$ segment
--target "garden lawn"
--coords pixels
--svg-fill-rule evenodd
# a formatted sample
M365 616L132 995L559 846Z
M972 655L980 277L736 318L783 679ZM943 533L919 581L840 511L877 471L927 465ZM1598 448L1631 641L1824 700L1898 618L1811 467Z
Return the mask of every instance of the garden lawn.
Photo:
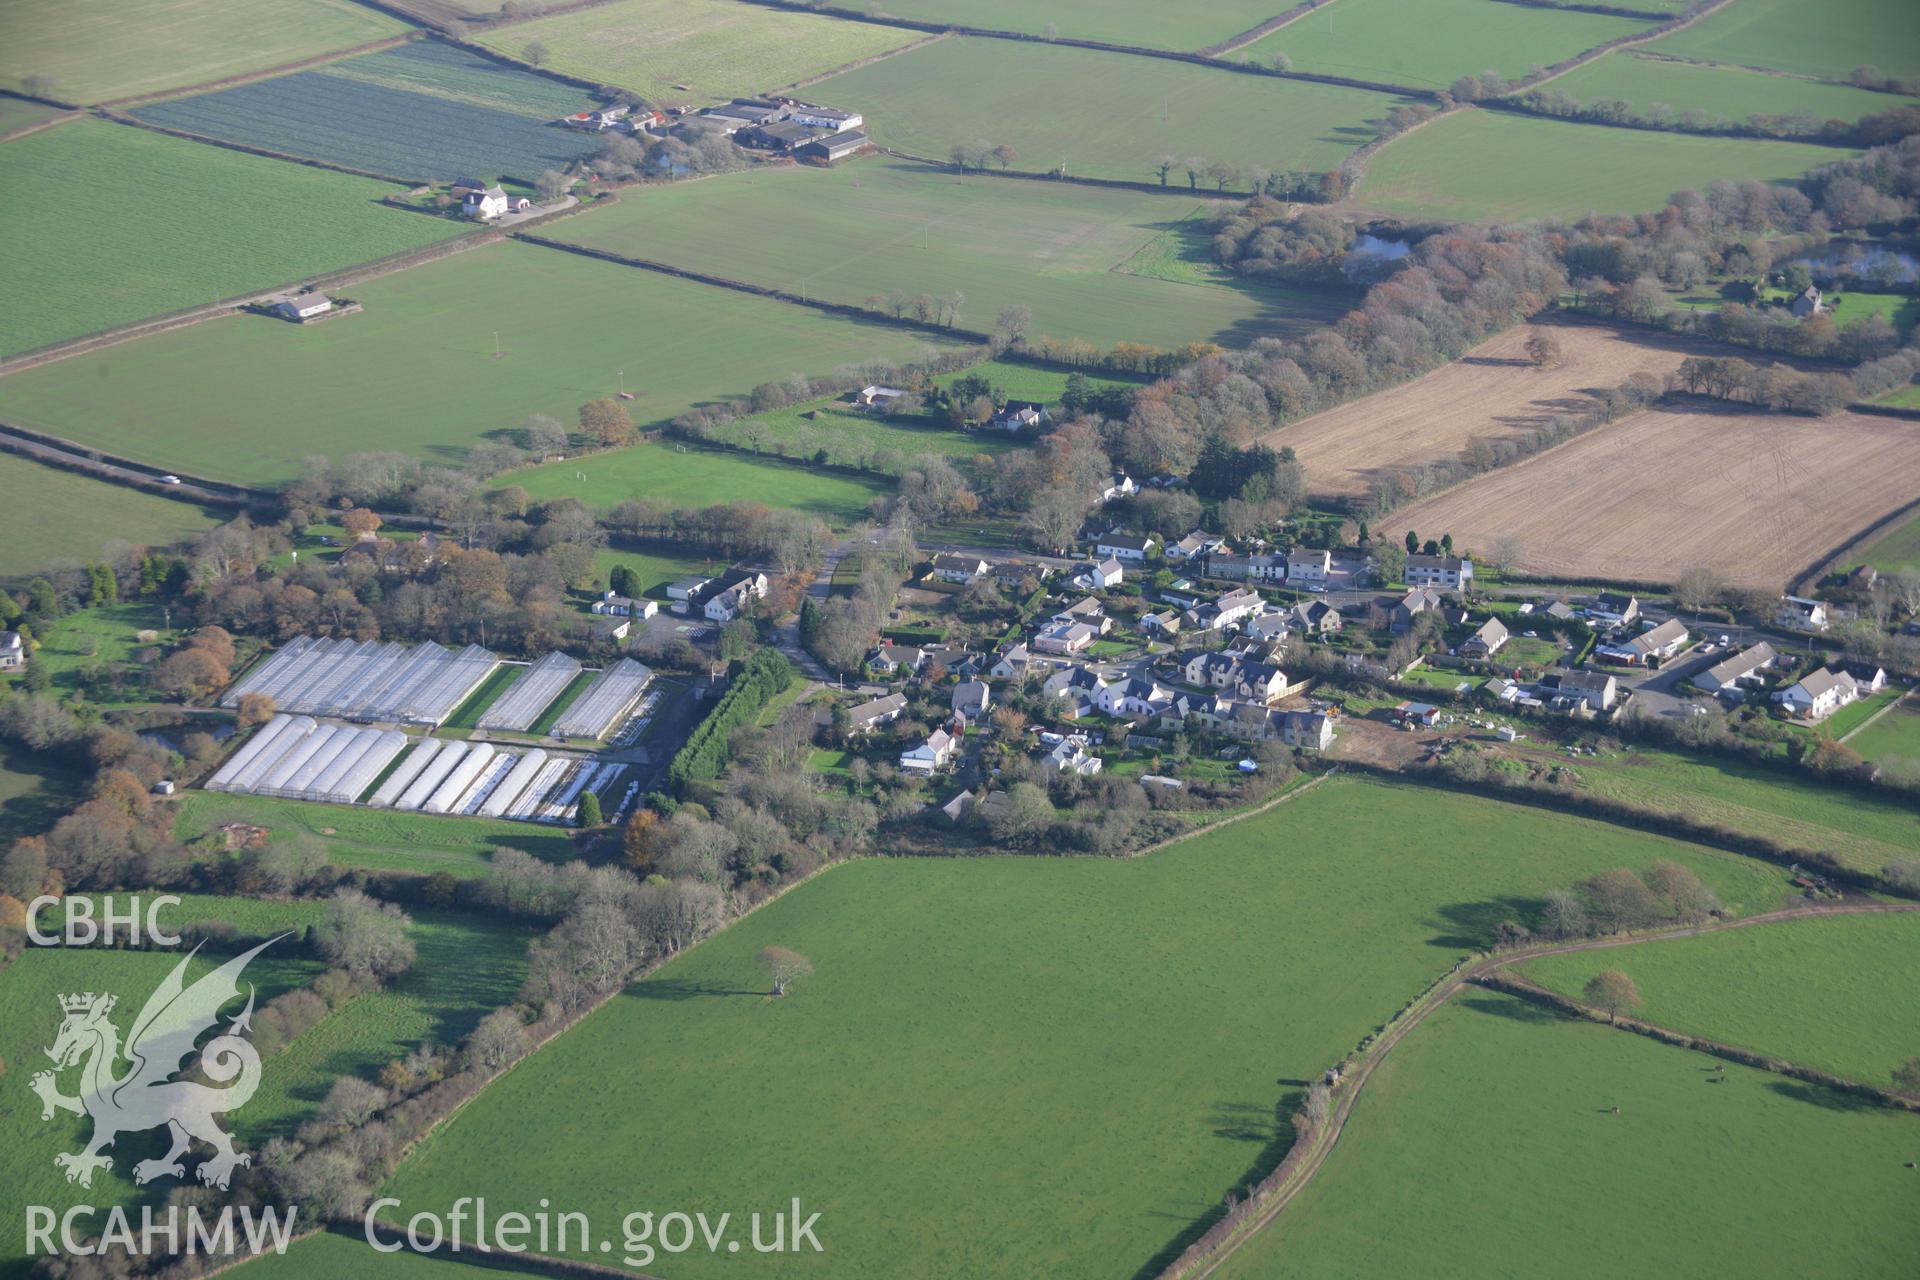
M1920 9L1904 0L1826 0L1815 9L1791 0L1738 0L1734 4L1648 46L1656 52L1703 60L1774 69L1827 79L1845 80L1856 66L1871 65L1888 74L1905 79L1920 78Z
M272 67L401 34L408 27L391 17L348 0L250 0L238 6L226 0L6 0L0 11L6 39L0 42L0 81L14 88L29 74L51 77L55 98L88 103L197 84Z
M96 665L111 666L134 663L136 651L150 646L139 638L142 631L154 632L153 646L165 646L182 633L163 631L166 616L161 606L136 601L88 608L67 615L44 627L31 662L45 665L52 678L52 690L57 696L72 697L81 687L81 671ZM98 693L86 695L87 700L97 705L147 701L147 695L141 691L137 696L116 698Z
M1541 1259L1558 1280L1598 1280L1643 1272L1652 1256L1662 1274L1745 1276L1845 1275L1860 1280L1909 1276L1920 1263L1920 1235L1910 1209L1920 1119L1755 1070L1728 1064L1723 1079L1711 1070L1715 1060L1489 992L1467 991L1414 1031L1373 1074L1328 1162L1276 1221L1260 1232L1219 1273L1235 1280L1359 1275L1486 1276L1491 1248L1507 1259ZM1818 1187L1818 1209L1809 1206L1808 1189Z
M253 316L198 325L0 379L0 416L130 456L226 480L272 485L293 480L307 455L396 450L441 461L456 460L489 433L514 431L536 411L573 423L581 403L616 392L621 373L639 398L628 406L637 422L656 426L717 395L743 393L761 381L877 357L908 360L927 344L885 325L846 321L801 308L519 243L500 243L354 285L365 311L310 327ZM429 218L380 210L407 225L440 226Z
M211 510L46 465L15 454L0 454L0 493L7 494L8 536L0 544L0 578L31 574L58 562L95 558L110 541L157 547L175 544L212 527L225 518Z
M1895 799L1823 786L1808 778L1739 761L1650 750L1639 750L1606 760L1557 760L1580 777L1583 788L1597 795L1674 812L1750 834L1769 836L1810 849L1827 851L1857 869L1876 871L1894 858L1920 848L1920 813Z
M1209 0L1205 5L1167 5L1148 0L1047 0L1037 5L1030 0L890 0L881 10L889 16L1043 35L1051 25L1059 36L1190 52L1228 41L1285 11L1268 0Z
M1788 142L1702 137L1613 128L1471 109L1449 114L1394 141L1375 155L1353 199L1367 208L1411 216L1494 223L1529 218L1577 219L1589 213L1631 213L1657 209L1679 189L1701 189L1718 179L1786 180L1852 154L1844 149Z
M96 120L77 120L0 146L0 220L10 228L9 251L0 258L0 295L13 300L0 313L0 356L183 308L274 286L441 241L464 230L459 224L378 206L386 187L368 179L276 161ZM132 216L123 201L99 198L101 174L112 174L117 189L138 193L146 216ZM126 348L117 348L108 359L123 359Z
M739 502L804 511L841 528L865 518L873 500L888 491L891 482L879 478L857 477L796 464L762 460L721 449L667 442L641 444L505 474L494 480L522 486L535 502L566 496L577 498L591 507L604 508L631 498L651 498L681 506L703 506Z
M1106 345L1123 340L1169 347L1192 341L1247 342L1253 337L1332 322L1353 302L1355 295L1254 283L1206 263L1191 281L1171 281L1128 273L1129 260L1164 233L1187 226L1204 242L1204 202L1147 193L958 174L883 157L827 169L790 166L632 191L616 205L556 225L554 238L831 301L881 310L888 294L966 295L959 322L966 328L992 329L1003 306L1024 305L1033 311L1033 333Z
M1882 709L1899 700L1904 691L1896 686L1845 705L1819 724L1818 731L1822 736L1839 739L1863 725Z
M558 127L553 121L591 105L583 91L439 42L423 41L195 97L172 99L136 109L134 116L172 128L418 182L449 182L461 175L488 182L504 174L530 185L546 170L560 170L599 151L605 140L586 132Z
M782 1274L845 1277L1131 1274L1183 1239L1241 1181L1264 1172L1281 1153L1274 1108L1291 1090L1274 1082L1314 1077L1454 962L1485 943L1492 924L1587 872L1674 857L1697 869L1737 911L1777 903L1784 874L1736 857L1532 809L1427 790L1337 779L1254 818L1133 861L1093 858L873 859L834 868L672 961L484 1092L403 1166L388 1189L415 1211L482 1194L498 1212L547 1196L609 1221L634 1204L742 1212L802 1198L820 1213L824 1254L793 1257ZM809 956L816 972L784 1000L770 1001L753 957L770 944ZM728 1273L727 1260L690 1253L667 1272L677 1279Z
M1037 43L951 37L811 86L807 96L863 111L875 142L944 161L952 146L983 140L1016 148L1022 170L1051 171L1063 164L1070 175L1155 182L1155 157L1203 155L1213 161L1273 171L1330 171L1354 148L1373 137L1372 122L1405 100L1383 93L1225 71L1181 62ZM1017 109L978 112L982 104L1017 104Z
M1920 515L1916 515L1904 522L1896 525L1865 548L1860 557L1862 563L1869 564L1886 573L1920 569ZM1920 409L1920 384L1905 389L1910 407ZM1891 397L1886 397L1882 403L1899 403Z
M1920 762L1920 707L1909 705L1891 710L1874 722L1858 730L1845 744L1868 760L1880 762L1896 758Z
M636 573L644 584L643 595L664 600L664 586L677 579L696 573L714 573L727 567L725 561L709 559L697 556L672 554L656 548L645 551L609 548L601 548L595 552L594 569L597 583L606 588L614 565L625 565Z
M1602 951L1543 957L1520 966L1526 978L1578 1000L1587 981L1604 969L1620 969L1633 978L1644 1001L1631 1016L1676 1030L1744 1048L1851 1079L1888 1087L1893 1067L1920 1047L1920 986L1888 978L1909 971L1920 950L1920 914L1843 916L1760 926Z
M317 842L329 862L339 866L432 873L443 871L466 879L484 875L493 849L509 846L554 863L574 856L565 830L526 822L425 814L196 790L183 793L177 802L176 836L186 841L230 822L268 827L270 842L303 837Z
M270 1137L286 1136L309 1115L336 1077L349 1073L368 1075L425 1039L454 1044L487 1012L509 1001L525 975L524 949L532 931L448 914L414 912L415 967L388 989L357 996L265 1063L255 1098L232 1117L232 1128L241 1150L256 1149ZM30 948L0 982L0 1056L23 1065L40 1059L40 1046L50 1044L60 1021L55 996L75 991L112 991L121 998L115 1017L124 1033L148 995L180 959L177 952ZM163 1179L143 1193L131 1185L130 1166L160 1135L146 1135L115 1146L118 1168L96 1175L91 1190L69 1187L51 1161L55 1151L74 1149L89 1123L64 1114L42 1124L36 1103L0 1110L0 1148L7 1150L10 1176L0 1188L0 1210L19 1222L24 1203L63 1207L80 1201L100 1206L160 1199L177 1184ZM198 920L224 919L249 934L301 928L321 918L320 902L271 902L185 895L182 906L160 913L166 928ZM247 968L246 980L258 986L257 1005L316 976L324 968L317 959L276 955L273 947ZM0 1275L20 1272L21 1238L11 1234L0 1251ZM206 960L196 960L189 979L213 966Z
M1857 88L1768 74L1739 67L1682 62L1650 56L1634 50L1619 50L1580 67L1542 86L1545 91L1563 91L1584 105L1605 100L1625 100L1640 112L1657 103L1666 105L1677 113L1696 110L1723 121L1744 121L1751 115L1788 115L1804 112L1821 121L1832 119L1851 121L1910 104L1911 100Z
M516 57L525 57L529 45L545 46L547 65L563 72L634 90L656 102L707 103L773 91L924 39L924 33L726 0L617 0L591 8L514 25L483 37L488 45ZM859 104L833 104L860 110Z
M1651 24L1643 20L1543 8L1519 8L1486 0L1340 0L1338 6L1302 17L1260 39L1238 54L1264 64L1283 51L1299 70L1354 78L1424 90L1444 89L1461 76L1493 70L1508 80L1524 76L1533 65L1550 65L1617 38L1650 30Z

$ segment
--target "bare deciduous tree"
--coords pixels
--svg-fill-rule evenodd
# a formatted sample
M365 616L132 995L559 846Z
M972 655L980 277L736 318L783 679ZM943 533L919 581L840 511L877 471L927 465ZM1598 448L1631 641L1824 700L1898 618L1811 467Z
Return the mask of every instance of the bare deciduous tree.
M783 997L793 983L813 972L813 966L807 958L799 953L783 947L771 946L762 949L757 958L760 965L768 974L773 984L772 996Z
M1605 970L1589 980L1582 991L1589 1002L1607 1013L1611 1022L1617 1023L1618 1013L1640 1006L1641 998L1636 985L1629 975L1619 970Z

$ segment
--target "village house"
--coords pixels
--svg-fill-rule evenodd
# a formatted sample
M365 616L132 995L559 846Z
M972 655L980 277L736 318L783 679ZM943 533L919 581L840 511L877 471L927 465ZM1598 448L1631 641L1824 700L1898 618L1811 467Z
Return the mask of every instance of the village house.
M1459 556L1415 554L1406 557L1404 579L1410 587L1431 587L1452 591L1464 590L1473 578L1474 566L1471 560Z
M1174 691L1152 679L1136 676L1108 685L1099 692L1096 702L1100 710L1110 715L1133 718L1151 718L1159 715L1174 699Z
M967 680L955 685L951 695L951 708L955 714L964 716L969 721L977 720L985 715L991 705L991 691L987 684L978 680Z
M620 616L637 619L650 619L658 614L658 602L651 600L643 600L622 596L609 590L590 606L591 613Z
M1215 651L1202 651L1190 653L1182 667L1182 675L1186 683L1199 687L1226 688L1232 681L1240 660L1232 654Z
M1039 652L1057 655L1067 655L1081 653L1103 634L1099 626L1094 623L1063 616L1052 619L1035 637L1031 647Z
M996 584L1005 589L1018 589L1028 578L1041 583L1052 574L1052 567L1017 559L1010 559L994 565L991 571Z
M868 657L867 664L870 671L882 676L901 674L911 676L918 673L927 660L926 652L919 647L896 645L889 642L881 645Z
M668 584L665 591L671 601L686 602L693 600L714 583L716 579L707 575L691 575Z
M1102 489L1101 498L1102 502L1110 502L1122 497L1129 497L1138 493L1138 485L1125 472L1116 472Z
M1042 686L1043 696L1064 698L1076 703L1084 703L1090 708L1095 704L1100 694L1108 687L1106 681L1097 673L1085 667L1072 666L1061 668L1048 677Z
M855 394L855 405L862 408L884 412L907 393L902 390L878 385L868 385Z
M1017 642L1002 648L987 671L990 675L997 678L1018 678L1024 675L1029 663L1033 661L1032 655L1027 645L1023 642Z
M1756 682L1759 673L1771 667L1778 655L1770 644L1763 641L1732 654L1692 677L1692 683L1705 692L1719 694L1739 691L1744 685Z
M951 553L939 553L934 556L931 563L931 575L944 581L959 584L967 584L989 573L991 569L989 562L976 556Z
M1618 681L1609 673L1594 671L1554 672L1543 679L1543 683L1556 690L1561 697L1577 700L1594 712L1604 712L1612 709L1618 693Z
M1490 618L1459 646L1459 653L1465 657L1480 659L1489 658L1505 645L1510 637L1508 630L1498 618Z
M1183 615L1182 622L1188 629L1201 632L1224 629L1236 625L1261 614L1267 607L1265 600L1250 588L1236 588L1215 600L1189 610Z
M1289 613L1291 625L1310 635L1326 635L1340 630L1344 622L1339 610L1324 601L1314 601L1295 605Z
M1015 432L1026 430L1037 430L1047 423L1048 416L1044 406L1034 402L1010 401L993 415L989 425L1002 431Z
M1830 611L1825 602L1810 598L1788 595L1782 597L1775 611L1774 623L1782 628L1815 632L1823 632L1828 629L1831 621Z
M1866 697L1883 690L1886 686L1888 677L1884 668L1876 664L1859 662L1845 662L1839 668L1855 681L1857 696Z
M1239 698L1264 703L1276 702L1299 691L1305 682L1290 682L1283 670L1266 663L1243 663L1233 674L1231 685L1234 695Z
M1653 665L1679 652L1688 644L1690 636L1685 626L1677 619L1670 619L1621 643L1600 645L1594 651L1596 656L1604 660L1635 666Z
M1071 579L1074 585L1085 590L1102 590L1120 585L1124 578L1123 567L1118 559L1111 556L1085 567Z
M1270 644L1284 643L1297 621L1293 611L1285 611L1259 614L1247 620L1241 632L1248 639Z
M730 622L748 610L754 601L765 597L769 589L769 581L764 573L743 572L737 578L730 573L721 586L704 603L703 616L710 621L722 623Z
M950 762L957 748L957 740L944 729L935 729L922 744L901 753L899 759L899 767L908 772L923 775L930 775L946 767Z
M463 211L467 217L479 220L492 220L512 213L525 212L531 209L531 202L527 197L510 195L497 185L481 190L468 190L463 201Z
M1095 543L1095 554L1104 559L1110 557L1124 562L1137 564L1143 563L1159 543L1149 535L1138 536L1115 530L1101 536Z
M1182 560L1209 555L1224 546L1224 538L1196 530L1166 548L1165 555L1168 560Z
M1286 555L1286 580L1289 584L1302 583L1324 583L1330 575L1332 560L1331 552L1323 549L1296 548Z
M268 309L276 316L298 322L303 322L332 311L335 304L332 298L322 292L307 290L293 296L281 299L271 304Z
M1439 593L1431 588L1418 587L1410 590L1386 610L1385 621L1394 632L1402 632L1412 629L1416 620L1422 614L1442 608L1443 600Z
M1797 319L1805 319L1820 313L1825 309L1822 291L1816 286L1809 284L1806 288L1794 297L1789 305L1791 314Z
M1585 609L1586 616L1591 620L1605 625L1630 625L1639 619L1641 612L1640 604L1635 596L1615 593L1601 593Z
M1087 749L1089 744L1083 734L1066 736L1045 755L1044 760L1048 766L1061 773L1071 772L1083 776L1091 776L1099 773L1103 766L1103 761Z
M1790 716L1808 721L1818 721L1856 700L1860 693L1854 679L1843 670L1832 668L1820 668L1775 696Z
M855 733L866 733L895 720L904 712L908 702L904 694L892 693L854 707L848 712L849 730Z
M16 670L26 666L26 655L23 636L16 630L0 631L0 670Z
M1182 615L1170 609L1144 614L1138 621L1139 630L1144 634L1156 637L1165 637L1175 635L1182 629Z
M1238 581L1277 583L1283 582L1287 575L1287 560L1285 556L1263 553L1237 555L1215 552L1206 555L1200 569L1203 576Z

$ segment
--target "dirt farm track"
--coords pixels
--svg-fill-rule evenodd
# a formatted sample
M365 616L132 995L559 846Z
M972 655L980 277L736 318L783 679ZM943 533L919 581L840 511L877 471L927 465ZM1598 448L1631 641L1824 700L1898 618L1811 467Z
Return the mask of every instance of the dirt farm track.
M1396 539L1411 527L1425 537L1452 532L1456 545L1485 550L1506 534L1518 540L1518 569L1542 576L1666 582L1695 567L1715 568L1736 585L1778 589L1804 568L1878 519L1920 496L1920 423L1850 413L1822 419L1729 410L1653 411L1627 417L1517 465L1502 469L1395 512L1389 530Z
M1413 381L1315 415L1268 434L1263 441L1275 448L1290 444L1303 462L1311 491L1342 497L1367 492L1379 476L1397 469L1454 458L1476 438L1496 439L1537 430L1554 416L1589 408L1593 391L1622 384L1634 372L1647 372L1663 379L1691 354L1724 354L1726 350L1647 330L1616 328L1600 323L1555 322L1520 325L1480 345L1459 359ZM1559 343L1564 358L1557 367L1537 368L1525 355L1526 342L1536 333L1547 333ZM1762 364L1774 357L1742 353Z

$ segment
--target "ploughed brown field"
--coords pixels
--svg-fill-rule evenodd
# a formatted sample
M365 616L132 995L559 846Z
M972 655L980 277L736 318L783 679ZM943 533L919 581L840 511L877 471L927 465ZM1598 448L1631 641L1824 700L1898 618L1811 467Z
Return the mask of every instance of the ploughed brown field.
M1460 359L1411 382L1301 420L1268 434L1263 441L1275 448L1290 445L1304 464L1309 489L1316 494L1339 496L1367 493L1382 475L1404 468L1453 459L1476 438L1496 439L1527 434L1557 415L1582 411L1593 405L1592 392L1624 383L1632 373L1644 371L1663 379L1691 354L1724 354L1726 350L1648 331L1618 329L1608 325L1572 322L1521 325L1485 342ZM1559 343L1564 357L1557 367L1537 367L1526 357L1525 344L1534 333L1547 333ZM1761 364L1774 358L1757 353L1741 353Z
M1920 496L1920 423L1848 413L1822 419L1729 410L1643 412L1602 427L1524 462L1496 471L1393 513L1390 529L1395 540L1411 527L1427 538L1451 532L1456 545L1486 551L1510 536L1517 569L1525 573L1565 578L1670 582L1693 567L1715 568L1735 585L1777 589L1880 518Z

